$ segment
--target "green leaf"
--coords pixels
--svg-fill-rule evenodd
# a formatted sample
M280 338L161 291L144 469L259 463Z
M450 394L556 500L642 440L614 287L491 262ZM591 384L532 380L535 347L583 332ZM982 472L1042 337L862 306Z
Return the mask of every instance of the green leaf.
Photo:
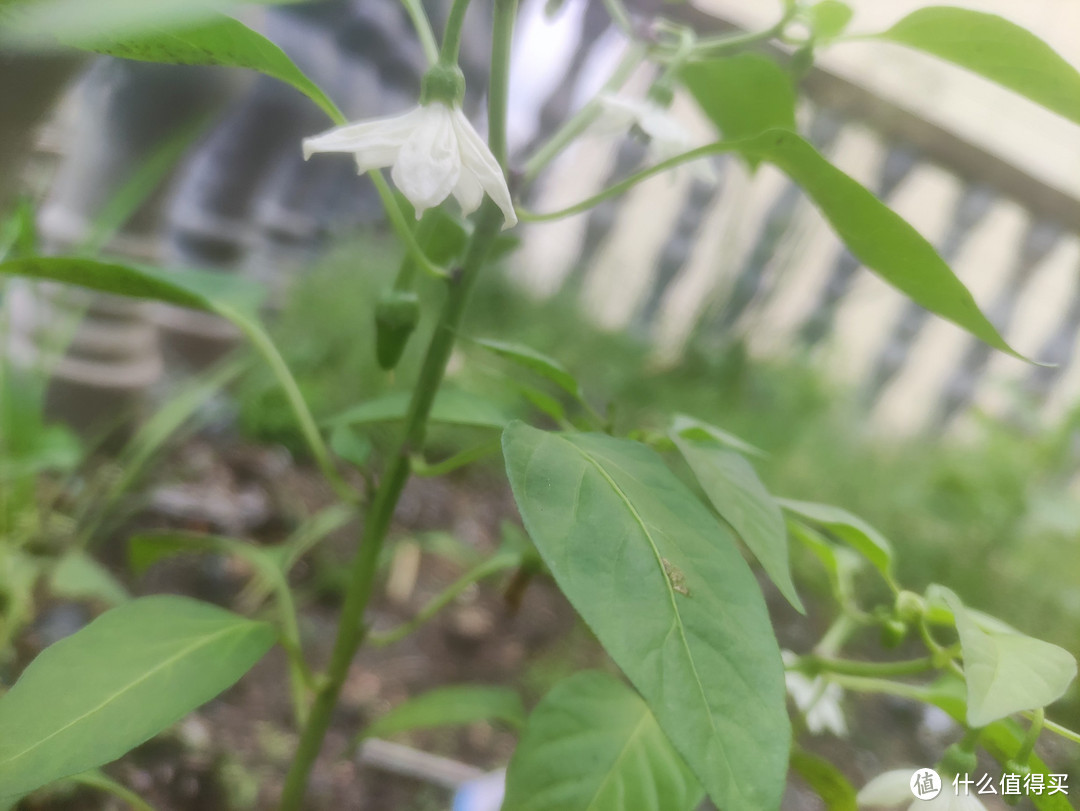
M782 662L762 595L732 536L689 489L678 480L654 451L639 443L597 434L553 434L514 422L503 433L503 446L512 490L528 531L561 589L649 704L663 729L717 803L727 811L765 811L779 806L790 741Z
M358 468L364 468L373 450L372 442L367 436L356 432L347 424L337 424L333 429L330 440L330 447L337 456Z
M98 600L110 606L122 604L131 598L128 592L107 569L87 554L78 550L71 550L63 556L51 573L49 580L49 591L56 596L74 599L89 599Z
M745 455L763 457L768 455L764 451L734 435L712 425L682 414L675 414L670 432L687 439L698 441L707 441L711 440L727 446Z
M703 793L697 781L668 741L646 703L619 680L599 672L582 671L558 683L534 709L508 768L506 795L501 811L690 811L698 805Z
M574 397L581 398L581 389L576 379L557 361L529 347L519 344L487 339L477 339L475 343L509 360L546 378Z
M278 562L283 556L283 547L260 547L248 542L227 537L170 531L157 533L145 533L134 536L128 542L128 563L135 575L142 575L154 564L164 559L180 555L213 553L236 556L250 563L261 576L277 581L282 577L282 569Z
M489 428L503 428L512 418L503 412L491 400L456 389L440 389L434 401L429 418L430 422ZM350 425L403 420L407 414L411 396L411 392L394 392L372 399L326 420L329 425L345 424Z
M1059 699L1077 674L1076 660L1069 652L1055 645L1018 633L983 630L971 617L956 594L940 586L945 600L954 614L962 650L967 688L967 723L973 727L981 727L1013 713L1043 707Z
M948 672L930 684L920 686L904 685L904 693L919 701L939 707L960 723L966 723L965 690L963 680ZM980 730L979 743L1004 767L1017 756L1027 733L1027 728L1010 719L1001 719ZM1029 799L1038 811L1075 811L1065 795L1059 793L1050 795L1028 794ZM1047 765L1033 752L1029 757L1031 772L1044 775L1044 784L1049 785L1049 773Z
M208 0L196 0L188 20L173 18L167 28L161 27L161 22L140 22L138 14L134 15L135 24L123 25L124 14L132 20L129 1L118 15L113 17L78 10L85 0L51 0L12 19L4 36L9 40L41 43L51 37L60 44L132 60L169 64L226 66L253 69L292 86L312 100L337 124L344 123L345 117L324 92L301 71L277 45L232 17L212 13ZM142 0L141 6L154 6Z
M783 515L775 500L764 487L753 468L742 456L714 443L687 439L672 431L672 439L715 509L743 540L787 600L802 613L806 613L791 578L787 533Z
M816 530L789 517L786 522L789 534L811 552L822 564L826 571L834 596L843 605L851 604L854 600L852 576L865 562L864 558L846 548L838 548Z
M875 528L856 516L840 508L828 505L784 499L777 499L778 504L784 509L804 520L825 529L840 540L848 544L862 555L888 580L892 581L892 569L893 555L890 543Z
M856 801L856 791L844 775L828 760L801 749L793 749L791 756L791 767L824 802L826 811L858 811Z
M695 98L705 113L719 129L725 139L738 139L756 135L772 128L795 129L795 92L789 75L773 60L757 54L747 53L733 57L686 64L680 74L680 79Z
M917 10L901 20L887 31L877 35L879 39L904 45L933 55L969 70L1016 92L1076 123L1080 123L1080 72L1043 41L1027 30L997 15L954 7L931 7Z
M384 737L416 729L470 724L481 721L499 721L517 730L524 726L526 717L525 709L517 692L510 688L489 686L464 685L435 689L409 699L376 720L363 730L360 737Z
M250 0L132 0L0 0L1 20L6 38L24 46L28 44L54 45L57 37L77 41L80 36L121 36L158 31L163 28L188 25L246 5ZM285 4L296 0L260 0L260 5Z
M843 33L852 19L853 11L847 4L836 0L822 0L808 9L808 22L817 40L826 41L833 39Z
M921 306L957 324L988 344L1017 357L1022 357L1008 345L980 310L972 295L927 240L913 227L855 180L830 163L807 142L793 132L774 130L737 145L738 149L769 161L787 174L807 193L854 256L864 265Z
M261 304L264 291L260 286L235 274L192 270L172 271L122 264L116 264L78 257L46 257L42 256L11 260L0 264L0 273L76 285L102 292L157 301L209 312L219 312L221 305L231 306L245 313L254 313Z
M0 798L22 794L48 783L108 763L163 730L237 681L273 645L276 635L271 625L242 618L209 604L174 596L139 598L107 612L81 630L47 648L27 668L11 690L0 697Z

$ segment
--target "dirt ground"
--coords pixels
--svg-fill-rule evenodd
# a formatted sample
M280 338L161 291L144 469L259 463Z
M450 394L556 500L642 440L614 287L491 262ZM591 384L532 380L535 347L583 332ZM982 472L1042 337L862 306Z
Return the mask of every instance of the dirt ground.
M311 780L307 808L317 811L432 811L449 808L450 789L367 764L348 752L350 739L368 722L409 697L437 686L465 683L502 684L518 687L529 707L559 678L584 667L614 668L552 583L540 577L530 582L517 605L505 593L511 574L470 589L415 634L387 648L364 648L351 669L330 734ZM175 558L157 564L142 578L133 579L124 566L126 539L139 530L166 528L236 534L269 544L282 540L302 517L334 502L319 476L277 450L197 438L189 442L158 470L157 483L134 517L99 554L135 594L182 593L239 611L238 598L250 573L235 560L206 556ZM283 652L276 648L234 687L165 733L104 770L163 811L218 811L273 808L296 742ZM518 520L508 489L494 472L482 470L449 479L413 479L402 498L386 563L386 578L370 614L376 631L407 620L462 572L462 564L422 549L414 540L431 531L445 530L481 555L499 546L502 522ZM956 733L943 719L897 700L852 696L846 704L851 737L845 740L827 734L813 739L812 750L836 762L856 786L888 767L931 764ZM354 523L332 534L293 571L308 658L318 665L326 661L333 640L344 569L359 528ZM504 728L481 723L466 727L408 734L395 741L486 770L506 765L516 738ZM89 608L74 604L50 604L18 645L23 664L45 645L90 619ZM800 617L763 581L784 647L806 650L823 630L824 611ZM118 801L83 787L25 799L20 811L76 811L124 808ZM825 808L816 795L792 779L783 811L814 811Z

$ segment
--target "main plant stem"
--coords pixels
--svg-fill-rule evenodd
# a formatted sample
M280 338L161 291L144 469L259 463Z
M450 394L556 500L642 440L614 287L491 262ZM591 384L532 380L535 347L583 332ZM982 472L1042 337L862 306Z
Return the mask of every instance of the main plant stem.
M442 381L471 290L501 225L502 213L488 200L483 207L463 265L448 281L449 290L437 327L431 339L410 406L402 439L379 486L366 516L359 549L351 569L350 582L343 606L337 636L328 668L312 707L285 784L281 805L282 811L301 809L309 772L320 750L349 667L365 636L364 614L371 596L378 558L397 504L410 473L410 454L422 447L432 402Z
M350 665L366 634L364 615L372 593L378 558L403 488L409 479L412 453L422 450L429 414L446 369L470 294L489 254L504 218L499 208L489 199L485 199L461 267L447 278L448 293L416 383L400 441L367 512L358 552L351 568L350 581L330 662L313 704L284 787L280 808L284 811L298 811L302 806L309 775L321 748ZM505 168L507 93L510 43L517 6L516 0L495 0L491 80L489 90L490 148L501 165Z

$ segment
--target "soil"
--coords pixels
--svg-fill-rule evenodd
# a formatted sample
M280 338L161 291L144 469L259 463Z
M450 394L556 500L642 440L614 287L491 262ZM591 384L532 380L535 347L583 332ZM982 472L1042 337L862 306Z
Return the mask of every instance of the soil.
M597 667L616 671L553 584L539 577L529 582L518 600L506 596L510 575L473 587L413 635L386 648L365 647L351 669L333 725L311 779L306 808L318 811L430 811L449 808L450 789L372 765L348 750L352 737L367 723L409 697L437 686L466 683L514 685L530 707L560 678L580 668ZM335 502L318 473L296 463L283 451L198 437L185 444L159 470L150 498L98 553L135 594L181 593L243 612L238 598L250 573L238 560L209 556L174 558L158 563L143 578L133 579L125 567L126 539L139 530L167 528L238 534L265 544L281 541L303 517ZM274 808L296 740L283 653L276 648L235 686L176 726L103 770L162 811L227 811ZM461 574L464 564L422 547L425 532L447 531L476 554L487 555L499 546L503 522L519 521L505 482L495 472L481 470L447 479L414 479L404 492L392 532L384 588L370 609L374 628L381 631L411 618L432 597ZM813 751L830 759L857 785L888 768L933 763L957 730L938 714L880 697L851 696L845 704L850 730L847 740L826 734L811 739ZM357 539L355 523L332 534L293 570L307 655L318 667L326 660L334 637L344 566ZM463 729L445 729L398 736L394 741L486 771L506 765L516 738L505 728L479 723ZM23 663L60 635L73 631L93 615L87 606L52 602L18 644ZM801 618L762 580L783 646L806 650L824 629L825 609ZM92 789L73 786L23 800L19 811L76 811L124 808L123 804ZM788 785L783 811L816 811L825 805L795 778Z

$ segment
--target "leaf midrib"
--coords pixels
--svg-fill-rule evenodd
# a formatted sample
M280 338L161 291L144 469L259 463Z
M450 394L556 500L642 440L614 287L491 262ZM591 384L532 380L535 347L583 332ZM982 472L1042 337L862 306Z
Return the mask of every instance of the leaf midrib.
M617 494L640 527L652 550L671 603L676 625L700 696L705 707L711 730L714 736L718 734L716 725L692 651L690 647L677 603L674 590L664 570L662 556L646 524L630 500L622 489L592 455L573 442L569 442L583 457L586 461L594 467Z
M0 761L0 767L6 767L25 757L39 747L98 712L116 700L121 695L132 690L160 671L170 666L179 659L231 633L250 630L249 627L233 625L184 648L112 694L97 705L28 747L12 756Z
M620 764L630 750L636 738L640 735L649 719L650 713L645 706L639 720L630 734L594 793L585 811L594 811L596 802L602 795L604 790L618 770ZM606 809L600 809L600 811L606 811Z

